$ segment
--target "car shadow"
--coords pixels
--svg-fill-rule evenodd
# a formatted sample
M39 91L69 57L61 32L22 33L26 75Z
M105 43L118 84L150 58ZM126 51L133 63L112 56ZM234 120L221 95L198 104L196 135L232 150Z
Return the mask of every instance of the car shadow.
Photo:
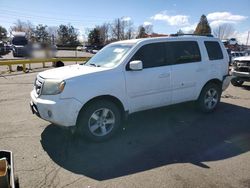
M117 136L106 142L102 143L92 143L84 140L73 135L67 130L52 124L46 127L41 136L41 143L44 149L53 161L62 167L74 173L81 174L97 180L105 180L132 174L175 163L191 163L203 168L211 168L203 162L221 160L236 156L250 150L250 128L249 124L250 120L250 110L239 106L225 103L221 103L216 112L208 114L197 112L191 103L187 103L179 105L137 113L131 116L125 123L121 131Z
M244 89L249 91L250 89L250 85L242 85L241 87Z

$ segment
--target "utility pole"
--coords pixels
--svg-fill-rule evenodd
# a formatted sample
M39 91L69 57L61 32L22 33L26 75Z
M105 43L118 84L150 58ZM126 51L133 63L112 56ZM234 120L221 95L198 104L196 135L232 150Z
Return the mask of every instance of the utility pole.
M53 33L52 36L52 45L55 45L55 37Z
M249 37L250 31L248 31L247 42L246 41L246 46L248 46Z
M118 18L117 29L118 41L120 40L120 26L121 28L120 23L120 18Z

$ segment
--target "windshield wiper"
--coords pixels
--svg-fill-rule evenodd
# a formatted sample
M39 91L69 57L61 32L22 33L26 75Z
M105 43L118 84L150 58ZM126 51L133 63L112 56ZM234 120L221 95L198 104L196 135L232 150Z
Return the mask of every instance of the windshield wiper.
M100 65L97 65L93 63L90 63L89 65L97 67L100 67Z
M91 63L88 65L95 66L96 68L97 65L93 63Z

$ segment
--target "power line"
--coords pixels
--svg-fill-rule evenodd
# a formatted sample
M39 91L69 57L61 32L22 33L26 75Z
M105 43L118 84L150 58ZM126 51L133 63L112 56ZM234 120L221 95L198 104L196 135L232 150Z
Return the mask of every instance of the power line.
M17 19L21 20L19 19L24 19L28 20L30 19L34 20L35 19L36 21L49 22L65 22L70 23L68 22L77 23L91 23L96 24L101 22L99 21L83 20L76 20L66 19L62 19L46 18L41 18L37 17L37 18L29 16L20 15L20 16L8 14L4 14L0 12L1 19L2 18L10 18Z
M32 15L37 14L39 11L39 9L38 9L34 11L34 9L24 9L22 8L21 12L20 9L16 10L18 9L13 9L13 7L4 6L6 7L2 8L2 6L0 9L6 11L11 12L24 13L26 14L28 12L32 13ZM46 14L48 15L55 16L55 12L49 12L43 9L40 13L43 14L47 13ZM74 12L72 13L71 11L70 15L75 16L82 16L82 14L75 14ZM91 17L96 19L96 17L92 16ZM102 17L101 19L103 19Z
M66 21L71 20L69 21L75 22L86 21L90 22L103 21L109 21L109 20L101 18L92 17L92 19L88 18L74 19L70 19L66 18L68 19L58 18L54 18L54 15L51 15L51 17L44 16L38 15L31 13L33 14L27 14L26 12L18 11L9 10L0 8L0 10L4 17L4 15L7 15L16 16L20 17L20 16L22 17L35 18L33 17L38 18L47 19L51 20ZM82 15L79 15L79 17L82 17Z

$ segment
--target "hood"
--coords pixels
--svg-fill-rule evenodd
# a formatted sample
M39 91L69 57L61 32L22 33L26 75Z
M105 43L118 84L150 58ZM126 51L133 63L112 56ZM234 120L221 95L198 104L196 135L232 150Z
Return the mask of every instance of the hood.
M93 73L100 72L104 70L106 70L106 68L98 67L86 66L77 64L75 65L71 65L63 67L52 69L39 73L39 76L46 79L61 79L63 80L82 75L85 75Z
M250 61L250 56L244 56L240 57L234 58L234 61Z

